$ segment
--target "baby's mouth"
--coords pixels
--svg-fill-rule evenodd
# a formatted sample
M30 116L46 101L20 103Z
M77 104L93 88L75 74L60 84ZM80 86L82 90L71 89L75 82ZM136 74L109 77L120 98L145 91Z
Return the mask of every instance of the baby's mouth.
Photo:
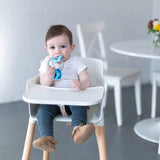
M63 55L59 54L60 55L56 55L52 58L56 58L62 56L63 58Z

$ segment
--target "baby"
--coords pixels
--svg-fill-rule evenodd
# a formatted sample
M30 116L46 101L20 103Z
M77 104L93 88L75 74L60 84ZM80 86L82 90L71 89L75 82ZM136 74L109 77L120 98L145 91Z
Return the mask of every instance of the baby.
M79 90L83 90L91 86L91 80L87 72L87 68L78 58L71 55L75 47L73 43L71 31L67 27L63 25L52 25L49 29L46 35L45 40L46 45L45 47L49 54L44 60L41 65L39 70L40 72L40 84L46 86L50 86L68 88L73 88ZM53 127L53 121L54 117L61 114L64 115L71 115L72 119L72 127L73 129L72 134L72 138L75 143L83 143L94 133L95 129L93 124L87 124L87 110L88 106L61 106L55 105L41 104L38 109L37 118L41 136L41 138L39 138L32 143L34 147L48 152L56 150L56 142L54 138ZM52 58L58 57L62 56L63 65L63 69L61 71L62 75L60 79L56 80L54 79L55 73L55 69L54 65L48 65L48 61ZM58 62L59 66L62 62Z

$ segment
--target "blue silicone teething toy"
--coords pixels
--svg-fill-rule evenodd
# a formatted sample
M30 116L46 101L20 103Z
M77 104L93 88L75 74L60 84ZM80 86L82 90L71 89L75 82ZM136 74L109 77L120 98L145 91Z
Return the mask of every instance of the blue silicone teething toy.
M57 57L51 58L48 60L48 67L50 62L52 59L53 63L61 62L62 66L61 69L57 68L55 70L55 74L54 78L55 80L60 79L62 75L61 72L63 68L64 65L62 59L63 56L62 55Z

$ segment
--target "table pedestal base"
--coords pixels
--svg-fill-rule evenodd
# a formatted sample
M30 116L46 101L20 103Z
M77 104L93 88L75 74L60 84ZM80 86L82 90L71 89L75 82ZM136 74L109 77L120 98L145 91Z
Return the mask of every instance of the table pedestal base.
M159 143L160 131L160 118L151 118L147 119L140 121L134 126L134 130L137 135L142 138L148 141L155 143Z
M134 130L137 135L142 138L148 141L155 143L159 143L158 150L158 154L160 154L160 142L159 144L160 140L160 118L150 118L148 119L147 119L140 121L134 126Z

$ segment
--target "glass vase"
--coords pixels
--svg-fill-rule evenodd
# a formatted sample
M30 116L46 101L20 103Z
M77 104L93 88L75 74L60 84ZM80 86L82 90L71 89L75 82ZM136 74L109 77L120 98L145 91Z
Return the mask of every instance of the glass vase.
M160 54L160 32L157 33L156 32L153 38L153 46L156 54Z

